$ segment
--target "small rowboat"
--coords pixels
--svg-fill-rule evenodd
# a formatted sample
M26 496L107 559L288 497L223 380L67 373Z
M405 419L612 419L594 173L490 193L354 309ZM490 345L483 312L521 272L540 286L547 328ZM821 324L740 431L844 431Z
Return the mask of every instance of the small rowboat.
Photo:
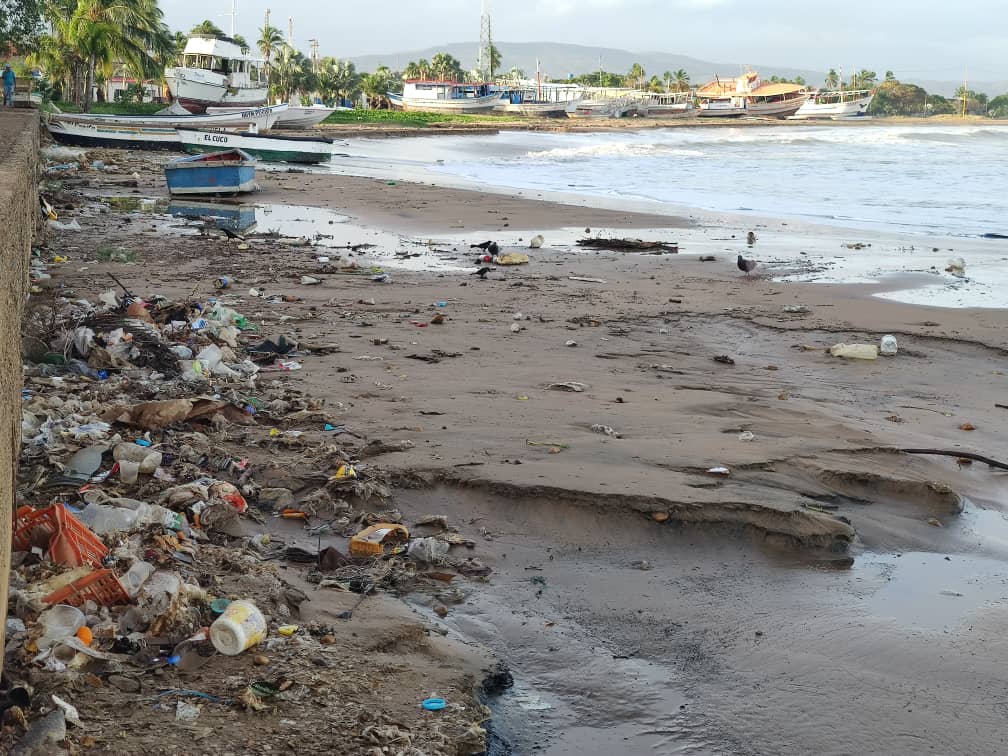
M247 153L239 149L228 150L176 159L165 167L165 174L170 194L229 194L256 191L258 187L255 182L255 160Z
M185 129L179 128L178 133L184 150L191 154L200 154L219 151L224 149L237 148L263 161L315 164L329 161L332 156L333 140L319 137L300 137L256 134L250 132L232 133Z

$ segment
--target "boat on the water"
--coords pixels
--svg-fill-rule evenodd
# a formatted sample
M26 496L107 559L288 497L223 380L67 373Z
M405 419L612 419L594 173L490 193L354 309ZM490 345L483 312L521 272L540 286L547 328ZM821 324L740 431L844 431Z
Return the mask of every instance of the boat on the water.
M389 92L387 95L393 107L408 111L449 113L456 114L483 113L492 111L499 100L501 96L499 91L492 91L491 86L485 83L464 83L443 81L409 80L404 82L404 88L402 94Z
M332 156L333 139L318 137L303 137L276 135L267 135L245 132L238 133L183 129L177 129L184 150L192 154L204 154L230 148L237 148L262 161L316 164L329 161Z
M689 91L680 91L676 92L650 92L645 94L638 106L639 115L654 118L684 118L695 117L698 112L694 105L693 93Z
M258 189L255 179L255 159L240 149L235 148L222 151L179 158L169 163L164 170L170 195L184 194L193 195L229 194L254 191Z
M193 36L188 39L179 65L165 69L164 77L171 94L183 107L193 112L202 112L209 106L253 107L267 104L268 84L265 61L247 48L242 48L229 38L216 38Z
M793 114L808 100L809 92L802 85L783 82L766 83L761 81L757 73L750 71L737 78L727 79L718 78L698 89L696 95L700 117L771 117L784 118Z
M874 96L874 90L863 89L859 90L851 89L821 90L812 93L808 99L791 118L796 119L838 119L862 117L866 115Z
M283 129L309 129L315 127L337 109L318 104L308 106L292 105L287 106L285 110L281 111L275 123L274 128ZM232 107L210 106L206 108L206 114L223 114L236 112L241 109Z

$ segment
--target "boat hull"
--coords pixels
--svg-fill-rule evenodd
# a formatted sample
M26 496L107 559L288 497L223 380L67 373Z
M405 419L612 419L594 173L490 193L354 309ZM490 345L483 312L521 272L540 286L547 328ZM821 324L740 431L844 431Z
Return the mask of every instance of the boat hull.
M502 100L494 108L494 112L533 117L565 117L570 103L525 103L515 104Z
M255 165L251 163L239 163L231 165L197 165L175 162L164 169L170 195L208 195L241 193L256 191L257 187L255 180Z
M259 135L250 133L228 133L222 132L179 129L178 132L183 149L191 154L206 154L230 148L238 148L262 161L308 164L317 164L329 161L332 156L332 140L322 139Z
M284 129L309 129L315 127L337 109L317 106L290 106L281 112L275 123L273 128ZM233 113L242 109L233 107L210 106L206 108L206 113L214 115Z
M400 96L389 95L390 102L395 107L405 111L414 112L426 112L456 114L464 114L487 113L492 111L501 97L497 94L482 97L451 99L434 99L404 98Z
M172 96L184 107L193 112L203 113L208 106L235 107L255 107L267 105L268 89L264 86L229 88L226 78L222 75L200 69L174 67L165 70L165 80Z
M746 111L746 115L752 117L762 117L785 118L794 114L807 102L808 95L801 96L781 101L763 102L755 101L751 101L747 104Z
M858 99L840 103L817 103L811 100L805 103L792 117L797 120L806 119L838 119L862 117L866 115L873 99L872 94Z
M63 113L51 116L51 120L66 123L89 124L99 124L105 126L151 127L160 128L240 128L266 131L274 125L279 117L289 106L285 104L240 110L235 110L217 114L161 115L134 116L130 115L80 114Z
M645 106L639 109L639 113L643 116L656 119L683 119L698 117L698 111L692 107L681 107Z
M172 127L124 126L66 122L51 120L48 125L49 132L58 143L71 146L105 148L154 150L178 150L182 146L178 131Z

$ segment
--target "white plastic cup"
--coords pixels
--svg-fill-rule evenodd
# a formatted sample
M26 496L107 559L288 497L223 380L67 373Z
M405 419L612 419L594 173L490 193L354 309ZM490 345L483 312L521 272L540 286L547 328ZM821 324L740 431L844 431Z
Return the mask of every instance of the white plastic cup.
M266 618L255 605L248 601L238 600L230 603L223 613L210 627L210 640L219 653L232 656L238 655L264 640L267 634L267 625Z

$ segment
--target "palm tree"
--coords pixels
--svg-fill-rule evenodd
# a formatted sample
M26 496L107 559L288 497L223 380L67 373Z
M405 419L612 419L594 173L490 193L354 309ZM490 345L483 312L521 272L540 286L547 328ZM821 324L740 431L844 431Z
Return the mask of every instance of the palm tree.
M627 85L632 86L643 90L646 79L646 73L643 67L640 63L634 63L629 72L626 78Z
M215 39L219 39L225 36L224 32L210 20L205 20L193 27L190 31L190 35Z
M284 43L283 35L278 28L271 25L266 25L260 31L260 37L257 42L258 48L264 59L265 63L265 67L268 71L270 67L270 62L273 55Z
M86 111L90 109L96 72L99 67L106 76L111 75L112 63L122 61L130 72L140 80L160 75L163 71L163 63L173 52L173 43L170 33L162 20L163 14L156 0L79 0L70 22L71 41L78 52L87 60L84 105Z
M276 97L283 101L289 101L294 95L314 89L316 84L316 79L310 60L299 51L287 44L283 44L278 50L272 70L270 81L270 87Z
M499 50L495 45L491 43L489 53L489 76L492 81L495 70L499 70L502 64L502 56Z
M374 73L369 74L364 77L361 85L364 92L368 96L369 105L388 106L388 93L399 77L386 66L379 66Z
M683 69L679 69L672 74L675 81L677 91L686 91L690 89L690 75Z
M826 88L830 90L836 90L840 88L840 79L835 69L830 69L826 77L825 82Z
M241 48L243 52L247 52L250 48L250 47L246 39L242 35L236 34L232 37L233 42L240 48Z
M355 65L349 61L335 59L331 57L326 57L319 61L317 77L318 88L325 102L336 102L341 103L344 99L354 100L359 92L362 77L356 70Z
M437 53L432 58L430 64L431 74L439 80L448 81L458 81L462 79L464 75L459 61L448 53Z

